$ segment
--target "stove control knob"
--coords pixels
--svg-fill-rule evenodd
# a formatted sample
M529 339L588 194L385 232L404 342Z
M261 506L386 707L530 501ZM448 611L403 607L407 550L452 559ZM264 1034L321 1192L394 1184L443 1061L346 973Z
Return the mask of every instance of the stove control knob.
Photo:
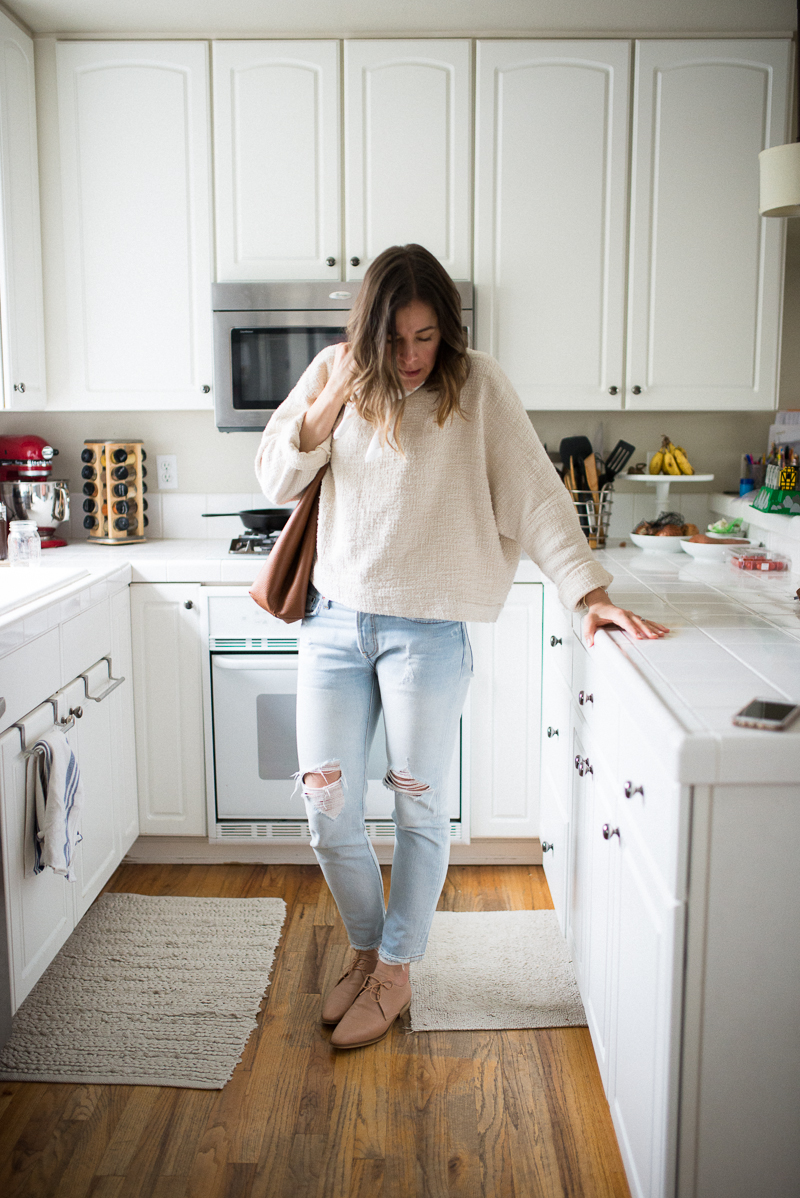
M185 609L190 610L194 607L194 604L192 600L185 600L184 605Z

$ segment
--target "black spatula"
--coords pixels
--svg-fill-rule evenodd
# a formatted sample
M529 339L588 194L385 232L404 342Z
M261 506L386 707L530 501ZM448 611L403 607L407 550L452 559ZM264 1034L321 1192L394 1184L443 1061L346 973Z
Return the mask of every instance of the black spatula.
M635 451L636 447L620 439L605 461L605 469L603 483L609 483L620 473Z

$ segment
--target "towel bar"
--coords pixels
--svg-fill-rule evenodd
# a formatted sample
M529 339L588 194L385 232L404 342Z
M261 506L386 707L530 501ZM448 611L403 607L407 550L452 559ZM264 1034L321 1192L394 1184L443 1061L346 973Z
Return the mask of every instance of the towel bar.
M100 702L125 681L125 677L121 675L118 679L113 677L113 667L111 655L105 655L100 661L104 660L108 662L109 685L102 690L99 694L93 695L89 693L89 688L88 671L79 675L84 681L84 686L86 698L96 702Z
M50 698L44 701L49 703L53 706L54 718L53 724L65 732L74 726L76 718L81 718L83 713L81 707L70 708L69 715L58 720L58 712L57 699ZM17 728L19 732L23 757L29 757L34 753L35 748L27 749L25 729L23 722L16 722L10 726Z

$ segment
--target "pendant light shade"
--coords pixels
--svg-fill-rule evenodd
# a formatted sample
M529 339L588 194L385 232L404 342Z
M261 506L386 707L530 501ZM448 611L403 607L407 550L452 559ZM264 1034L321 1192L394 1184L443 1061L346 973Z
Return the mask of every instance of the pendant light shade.
M770 217L800 217L800 141L770 148L759 153L760 178L760 198L759 209L760 215Z
M769 148L759 152L760 184L759 214L766 217L800 217L800 0L797 0L798 39L798 60L795 74L798 92L798 138L796 142Z

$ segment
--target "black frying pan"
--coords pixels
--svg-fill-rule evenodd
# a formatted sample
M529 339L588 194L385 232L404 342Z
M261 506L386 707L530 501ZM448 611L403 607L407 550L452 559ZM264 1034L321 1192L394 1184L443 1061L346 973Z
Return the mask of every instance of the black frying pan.
M245 528L254 532L267 534L280 531L286 524L291 514L291 509L281 508L268 508L264 509L245 510L235 513L204 513L204 518L211 518L237 516L241 519Z

